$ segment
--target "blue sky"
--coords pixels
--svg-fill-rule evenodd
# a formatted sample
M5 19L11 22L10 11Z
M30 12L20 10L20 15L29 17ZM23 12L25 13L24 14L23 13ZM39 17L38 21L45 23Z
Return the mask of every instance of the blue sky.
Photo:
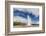
M39 14L38 9L15 9L14 7L14 11L12 12L14 12L14 16L19 16L24 18L27 19L27 16L31 16L30 17L33 22L35 22L39 21ZM33 11L32 12L32 10L33 10Z

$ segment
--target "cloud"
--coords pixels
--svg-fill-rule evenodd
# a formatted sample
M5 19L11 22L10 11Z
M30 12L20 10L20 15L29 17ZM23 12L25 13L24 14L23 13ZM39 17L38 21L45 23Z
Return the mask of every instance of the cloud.
M33 24L38 24L39 23L39 9L38 8L14 8L14 11L18 10L19 12L16 12L14 14L19 16L14 16L14 21L16 21L17 20L19 22L27 23L28 21L27 21L27 15L24 14L28 14L30 16L31 21L29 20L29 21L32 22ZM18 13L16 14L16 13ZM21 12L21 13L20 13Z
M39 9L37 8L14 8L15 12L17 10L25 12L31 13L36 16L39 16Z
M17 16L14 16L13 20L14 22L18 22L27 23L28 22L27 19Z
M15 11L14 12L14 16L19 16L27 19L27 15L28 16L34 21L38 21L39 20L39 16L36 17L36 16L31 13L26 12L24 11L25 12L17 10Z

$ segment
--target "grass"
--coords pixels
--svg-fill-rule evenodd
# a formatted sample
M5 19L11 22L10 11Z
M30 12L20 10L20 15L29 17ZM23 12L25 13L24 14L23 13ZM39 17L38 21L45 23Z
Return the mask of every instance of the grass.
M17 22L13 22L13 26L16 27L21 27L21 28L25 26L26 24L25 23Z
M13 26L20 25L25 25L25 23L17 22L13 22Z
M13 22L13 26L16 27L23 28L24 27L28 27L30 26L26 26L26 24L25 23L17 22ZM32 24L32 26L29 27L39 27L38 26L40 25L38 24Z

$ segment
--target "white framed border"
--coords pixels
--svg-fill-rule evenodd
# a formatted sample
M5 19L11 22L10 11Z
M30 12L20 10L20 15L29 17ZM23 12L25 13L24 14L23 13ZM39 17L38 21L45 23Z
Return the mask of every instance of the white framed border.
M33 5L28 6L24 5L26 6L22 5L10 5L10 32L20 31L31 31L42 30L42 6L31 6ZM26 28L13 28L13 8L39 8L39 17L40 15L39 23L39 27L32 27L28 28L30 27ZM25 30L25 29L26 29L27 30Z

